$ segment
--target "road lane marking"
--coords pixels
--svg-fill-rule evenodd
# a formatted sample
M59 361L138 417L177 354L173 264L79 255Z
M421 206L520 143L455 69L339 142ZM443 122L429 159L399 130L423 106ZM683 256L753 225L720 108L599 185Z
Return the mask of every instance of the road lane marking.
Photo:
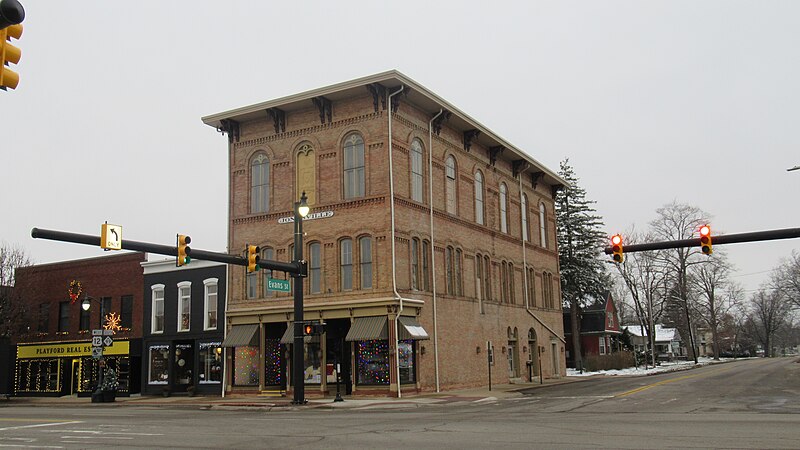
M627 391L614 395L615 398L619 398L634 394L654 387L663 385L675 382L693 378L699 378L708 376L713 375L720 372L731 370L730 368L722 368L703 373L683 376L671 379L664 380Z
M21 429L41 427L51 426L64 425L80 423L84 423L81 421L70 421L66 422L46 423L40 424L26 425L22 426L8 427L0 428L0 431L4 431ZM30 420L33 421L34 419Z

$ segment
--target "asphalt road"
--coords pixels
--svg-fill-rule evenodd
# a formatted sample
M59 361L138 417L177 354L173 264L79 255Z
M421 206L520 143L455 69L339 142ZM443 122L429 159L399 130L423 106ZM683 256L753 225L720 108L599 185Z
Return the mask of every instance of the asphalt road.
M800 365L795 357L739 361L650 377L602 378L534 389L514 398L461 401L443 405L395 404L378 408L338 409L231 410L132 406L96 408L92 407L14 406L0 408L0 447L25 448L344 448L571 448L800 448Z

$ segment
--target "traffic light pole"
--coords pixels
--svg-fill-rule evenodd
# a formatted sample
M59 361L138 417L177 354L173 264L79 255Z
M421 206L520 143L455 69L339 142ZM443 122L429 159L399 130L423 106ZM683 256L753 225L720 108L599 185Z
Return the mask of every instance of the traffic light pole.
M796 238L800 238L800 228L791 228L789 229L772 230L724 235L717 235L713 236L713 244L715 245L762 241ZM697 247L701 246L701 238L688 239L637 244L625 245L623 249L624 253L680 248ZM613 247L605 247L604 254L613 254Z
M296 405L305 404L303 368L304 366L304 340L303 323L304 319L303 302L303 279L306 274L300 273L296 273L292 275L294 279L294 328L293 349L292 370L293 390L294 394L292 403ZM303 261L303 218L299 212L300 202L294 202L294 258L293 262L297 264L305 264Z

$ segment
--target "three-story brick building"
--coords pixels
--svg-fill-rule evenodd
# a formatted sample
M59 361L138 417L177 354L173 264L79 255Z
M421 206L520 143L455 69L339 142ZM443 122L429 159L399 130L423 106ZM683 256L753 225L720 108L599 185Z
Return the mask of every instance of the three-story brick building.
M547 168L435 94L397 71L391 71L205 117L203 121L227 134L229 159L229 249L244 252L246 243L260 245L263 258L290 262L293 254L293 205L305 191L312 210L304 222L304 253L310 271L305 283L304 319L324 321L326 332L321 338L305 338L305 393L329 395L336 380L333 369L338 362L347 393L399 395L406 391L433 390L487 384L490 369L494 382L508 382L536 376L559 377L565 369L553 194L566 183ZM242 268L229 271L228 330L228 391L289 390L293 310L292 296L267 289L269 278L287 278L284 273L264 271L248 274ZM487 369L488 349L493 349L495 365Z

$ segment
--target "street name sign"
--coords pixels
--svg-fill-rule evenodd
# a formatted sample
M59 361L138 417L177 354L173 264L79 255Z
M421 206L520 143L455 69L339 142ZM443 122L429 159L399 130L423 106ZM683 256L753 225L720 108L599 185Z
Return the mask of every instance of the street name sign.
M274 279L270 278L268 281L268 290L272 291L287 292L287 293L291 291L290 282L287 280Z

